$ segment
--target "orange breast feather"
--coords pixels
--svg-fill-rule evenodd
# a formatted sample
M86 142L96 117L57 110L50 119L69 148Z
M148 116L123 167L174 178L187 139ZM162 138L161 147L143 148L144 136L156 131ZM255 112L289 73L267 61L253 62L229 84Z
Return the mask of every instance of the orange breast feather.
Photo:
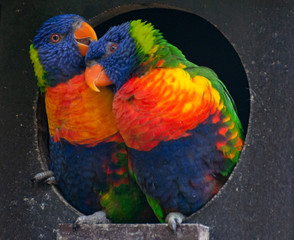
M83 74L75 77L66 83L60 84L53 88L49 87L47 89L45 98L49 129L50 134L56 142L59 138L63 138L74 144L84 144L93 146L102 141L117 133L117 129L112 111L113 92L106 88L101 88L101 92L97 93L93 91L88 87Z

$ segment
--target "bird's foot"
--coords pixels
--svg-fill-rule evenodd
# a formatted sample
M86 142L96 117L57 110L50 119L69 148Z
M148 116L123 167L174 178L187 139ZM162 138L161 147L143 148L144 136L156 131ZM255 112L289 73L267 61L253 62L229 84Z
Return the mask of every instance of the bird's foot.
M174 232L176 232L177 228L181 224L185 217L182 213L178 212L173 212L169 213L166 217L165 222L168 223L169 228Z
M82 224L92 224L111 223L111 222L106 216L106 212L104 211L98 211L94 213L95 214L85 216L81 216L76 219L73 224L73 229L75 230Z
M46 171L38 173L31 179L32 183L44 182L48 184L52 184L57 185L57 183L55 179L53 171L47 170L49 171Z

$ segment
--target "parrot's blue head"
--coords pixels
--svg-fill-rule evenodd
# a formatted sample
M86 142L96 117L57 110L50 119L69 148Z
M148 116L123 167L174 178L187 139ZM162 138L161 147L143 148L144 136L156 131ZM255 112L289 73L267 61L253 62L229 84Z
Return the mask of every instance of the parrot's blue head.
M38 84L43 91L48 86L53 87L62 82L65 82L75 75L82 73L85 67L84 63L84 59L90 43L97 39L94 29L90 25L86 23L85 19L75 14L65 14L56 16L46 21L38 31L34 39L30 49L30 54L32 61L34 64L35 73L38 79Z
M162 38L162 34L149 23L143 22L140 20L135 20L110 28L106 34L96 42L91 43L86 58L86 80L89 86L94 90L99 91L97 87L114 84L114 90L117 91L131 77L145 74L149 67L158 60L157 50L161 48L162 44L167 41Z
M130 34L130 23L128 22L121 25L113 27L101 38L97 42L93 42L90 46L87 54L85 60L88 67L99 64L100 67L104 69L102 73L107 75L111 82L111 84L114 84L116 90L118 90L130 76L130 75L137 67L140 61L139 60L137 54L136 46L134 40Z

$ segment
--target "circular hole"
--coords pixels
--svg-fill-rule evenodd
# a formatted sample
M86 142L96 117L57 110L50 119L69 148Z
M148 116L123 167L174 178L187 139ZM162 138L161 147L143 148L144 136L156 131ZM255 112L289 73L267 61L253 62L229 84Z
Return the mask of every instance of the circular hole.
M141 19L150 22L158 29L162 32L164 37L172 44L176 46L181 50L188 60L198 65L208 67L214 70L225 85L235 101L238 111L238 115L242 123L245 135L247 131L250 109L250 99L248 82L245 71L238 55L231 44L219 30L206 20L194 14L184 11L174 9L156 8L146 8L142 9L125 12L124 8L108 12L108 18L104 13L89 20L96 32L99 39L111 26L118 25L124 22L137 19ZM49 138L44 100L44 96L39 95L37 107L38 142L43 164L50 166L51 162L48 156L48 138ZM111 19L109 16L114 16Z

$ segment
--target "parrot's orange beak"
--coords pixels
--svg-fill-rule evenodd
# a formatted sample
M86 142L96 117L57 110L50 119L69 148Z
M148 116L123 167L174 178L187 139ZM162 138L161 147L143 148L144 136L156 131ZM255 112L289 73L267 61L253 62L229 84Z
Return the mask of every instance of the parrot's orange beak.
M99 88L97 87L102 86L106 86L111 85L113 84L106 74L103 67L99 64L95 64L95 65L86 68L85 74L85 78L88 85L91 89L97 92L100 92Z
M74 36L75 40L77 43L80 50L82 56L86 56L89 46L92 41L97 41L97 37L95 32L93 28L87 23L86 22L82 22L79 28L74 32Z

